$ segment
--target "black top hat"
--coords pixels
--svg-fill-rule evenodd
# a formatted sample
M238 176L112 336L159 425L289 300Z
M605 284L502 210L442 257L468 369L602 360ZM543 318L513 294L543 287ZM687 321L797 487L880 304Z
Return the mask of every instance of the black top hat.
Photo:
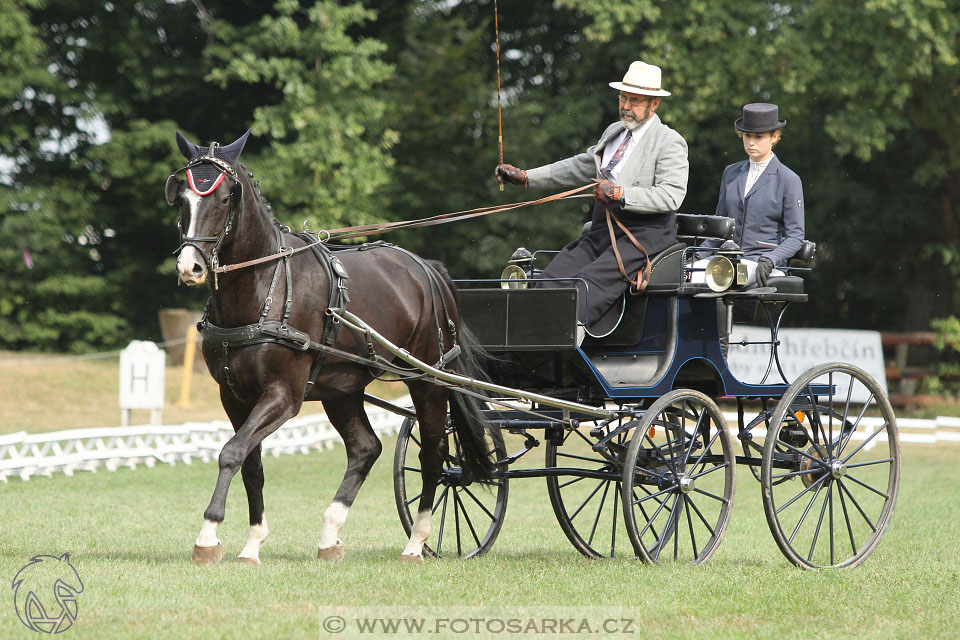
M752 103L744 106L742 112L742 117L735 122L735 128L742 132L759 133L777 130L782 128L787 124L786 120L779 120L778 110L778 106L774 104L764 103Z

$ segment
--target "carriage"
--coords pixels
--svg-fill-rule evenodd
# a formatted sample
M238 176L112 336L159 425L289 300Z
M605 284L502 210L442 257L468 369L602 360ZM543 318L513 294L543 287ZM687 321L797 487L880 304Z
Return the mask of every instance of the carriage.
M731 516L738 465L760 484L767 523L779 548L792 563L803 568L856 566L868 557L885 532L898 494L900 458L896 419L883 389L864 371L845 363L819 365L788 382L778 352L780 323L788 306L807 300L801 273L809 270L815 247L809 240L790 263L785 276L771 277L764 288L747 288L736 245L726 242L711 259L703 284L692 284L693 249L703 237L732 238L733 219L678 214L678 243L652 258L649 282L643 296L624 295L617 327L601 336L588 334L577 322L577 296L589 288L532 288L525 279L535 277L537 254L518 249L499 280L458 280L460 314L492 356L487 367L493 384L503 386L484 413L488 423L521 438L516 451L509 451L501 438L489 442L497 469L495 481L484 487L462 474L455 447L446 461L434 510L442 522L430 549L433 554L470 557L492 547L505 517L511 479L545 477L551 506L565 535L578 551L591 558L626 556L652 563L672 561L706 562L717 551ZM752 311L769 325L769 363L759 383L738 381L728 366L723 344L734 317ZM409 534L413 521L410 505L419 496L417 420L408 414L399 433L394 460L395 493L400 517ZM544 465L532 467L521 463L524 457L543 443ZM721 405L736 409L733 425Z
M701 238L731 238L732 219L678 214L678 243L650 259L644 295L625 297L614 329L592 336L577 324L578 295L589 296L589 287L538 288L525 286L537 275L537 254L518 251L501 279L452 282L442 267L385 243L333 247L330 234L295 233L274 219L252 175L238 159L250 131L231 144L199 147L177 133L177 143L188 164L167 178L164 197L179 210L178 276L184 283L209 286L210 298L201 324L204 357L236 432L220 451L218 479L191 557L197 563L216 563L224 556L218 533L231 480L240 471L248 500L251 529L238 559L256 565L266 535L260 443L310 400L320 401L346 444L348 463L344 479L324 517L317 556L334 561L344 556L339 534L355 496L382 448L363 409L365 400L404 415L393 458L396 505L410 540L400 559L419 562L424 554L471 557L491 548L504 522L510 480L545 477L550 502L563 531L577 550L588 557L627 556L649 561L705 562L717 551L732 514L737 466L746 467L760 485L767 522L780 549L791 562L803 568L856 566L869 556L886 531L899 489L900 455L896 420L883 389L861 369L844 363L819 365L788 382L780 365L778 331L787 306L806 300L801 274L815 247L805 244L788 276L771 277L763 288L748 288L738 246L728 241L716 250L701 278L692 278L694 249ZM728 367L723 344L738 308L757 308L768 321L770 357L763 379L749 383L737 379ZM408 409L364 394L368 383L387 372L406 382L415 408ZM364 236L408 222L343 229L340 238ZM472 356L478 343L490 353L485 376ZM545 464L529 465L528 454L543 443ZM736 407L734 429L720 406ZM436 516L440 527L427 545Z

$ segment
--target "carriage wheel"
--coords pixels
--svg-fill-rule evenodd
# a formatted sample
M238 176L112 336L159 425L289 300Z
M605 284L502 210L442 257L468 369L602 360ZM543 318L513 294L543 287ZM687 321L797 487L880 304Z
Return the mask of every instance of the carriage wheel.
M468 558L485 553L494 543L502 525L508 497L508 481L504 476L491 482L464 481L460 465L461 449L458 438L449 423L446 430L449 446L449 453L443 463L443 470L433 506L433 532L430 545L424 545L423 556ZM417 419L407 418L402 422L397 441L394 462L394 484L396 501L401 522L409 537L422 490L422 476L420 468L420 439ZM505 445L498 432L496 441L488 434L486 438L489 453L496 461L506 457Z
M547 477L548 495L561 528L574 547L582 554L591 558L634 556L622 519L620 497L623 462L630 433L629 423L623 426L619 420L604 424L582 423L578 429L565 429L560 440L546 439L545 464L547 468L567 468L571 470L568 475ZM614 432L613 436L603 445L597 444Z
M764 445L761 480L766 517L775 541L788 559L801 568L850 567L859 565L874 550L887 528L899 489L900 463L899 437L894 414L885 393L871 377L859 368L846 363L822 364L809 370L792 383L776 407ZM854 403L857 397L868 398L864 404Z
M649 564L666 560L705 563L716 551L729 522L734 496L734 455L733 442L719 408L708 396L696 391L679 389L662 396L646 411L634 430L625 461L622 489L622 498L626 527L636 554Z

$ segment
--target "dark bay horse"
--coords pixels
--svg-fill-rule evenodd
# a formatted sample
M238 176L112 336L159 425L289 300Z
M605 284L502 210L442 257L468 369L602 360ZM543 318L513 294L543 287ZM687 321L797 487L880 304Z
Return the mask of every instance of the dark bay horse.
M250 535L237 560L259 565L259 551L269 531L264 516L261 442L299 411L304 400L319 401L345 444L348 460L345 476L325 514L318 545L318 557L338 561L345 552L339 533L357 493L382 449L364 410L364 388L382 371L369 365L371 354L388 355L348 328L337 332L327 309L344 308L366 321L373 329L420 360L475 377L480 373L472 356L476 351L471 335L460 324L452 285L441 266L427 263L408 252L381 243L342 251L308 248L317 238L291 232L272 217L249 172L237 161L250 131L230 145L199 147L177 133L178 147L190 163L169 178L166 187L167 203L179 206L180 247L177 268L181 281L193 285L209 284L210 299L203 323L203 355L210 372L219 384L222 404L236 432L219 454L219 477L192 555L195 563L219 562L223 552L216 528L224 520L227 491L236 472L241 473L249 504ZM451 420L463 453L464 472L479 480L491 478L493 471L484 440L484 423L478 401L416 376L406 380L421 430L423 492L409 542L401 555L401 560L421 560L423 544L431 532L432 503L448 447L445 431L449 399ZM218 266L234 265L284 252L287 256L217 274Z

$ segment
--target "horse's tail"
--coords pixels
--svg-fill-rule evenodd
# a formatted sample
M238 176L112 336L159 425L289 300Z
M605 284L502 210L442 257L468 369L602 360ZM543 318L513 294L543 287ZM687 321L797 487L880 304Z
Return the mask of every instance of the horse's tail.
M477 480L491 480L494 476L495 466L491 456L491 443L485 439L485 434L489 433L494 443L499 443L502 437L498 430L487 422L484 413L484 403L482 398L454 390L450 400L450 412L452 425L457 434L463 455L461 462L468 475ZM487 382L489 378L484 371L481 362L489 356L461 317L457 330L457 338L461 351L457 359L457 371L462 375ZM457 290L444 266L435 260L429 262L441 277L455 299ZM478 389L470 389L475 393L483 393Z

